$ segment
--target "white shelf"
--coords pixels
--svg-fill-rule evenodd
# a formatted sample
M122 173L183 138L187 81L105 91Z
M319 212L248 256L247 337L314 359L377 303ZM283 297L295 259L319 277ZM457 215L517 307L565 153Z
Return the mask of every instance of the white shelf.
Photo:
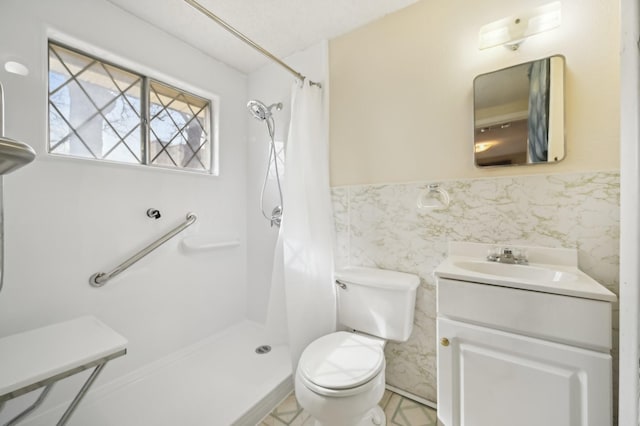
M126 352L127 340L91 315L0 338L0 351L2 362L0 362L0 401L10 399L36 388L44 382L54 378L73 374L95 365L99 361L122 355Z
M207 236L195 236L191 237L186 237L181 240L181 247L187 251L205 251L236 247L240 246L240 242L239 239L227 239L223 240Z

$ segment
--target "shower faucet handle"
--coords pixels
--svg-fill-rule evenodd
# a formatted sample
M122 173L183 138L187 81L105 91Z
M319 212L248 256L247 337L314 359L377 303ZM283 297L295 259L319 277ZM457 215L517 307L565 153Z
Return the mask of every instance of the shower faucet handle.
M282 206L276 206L272 211L270 222L272 228L275 224L275 226L280 227L282 219Z

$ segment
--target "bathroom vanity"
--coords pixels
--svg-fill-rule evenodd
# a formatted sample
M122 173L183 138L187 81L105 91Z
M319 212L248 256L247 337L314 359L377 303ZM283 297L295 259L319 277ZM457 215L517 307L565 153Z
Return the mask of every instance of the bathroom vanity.
M520 265L507 255L506 263L500 262L500 255L490 254L495 246L471 243L451 243L449 256L436 270L437 283L438 383L438 417L444 426L536 426L543 425L566 426L608 426L612 421L611 302L616 301L616 296L577 268L576 250L516 247Z

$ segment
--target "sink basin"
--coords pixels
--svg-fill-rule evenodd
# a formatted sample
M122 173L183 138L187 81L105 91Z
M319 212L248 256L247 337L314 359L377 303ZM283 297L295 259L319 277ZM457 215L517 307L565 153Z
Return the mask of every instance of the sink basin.
M573 273L547 268L527 265L507 264L485 261L477 261L462 260L453 262L456 267L472 272L495 276L507 279L526 280L548 282L568 282L577 280L577 276Z
M514 249L527 252L529 265L499 263L486 260L487 251L495 249L494 245L481 243L459 242L449 242L449 256L435 269L434 274L438 280L452 280L481 285L490 285L560 295L577 297L601 301L614 302L617 298L615 294L580 270L578 266L577 250L573 249L526 246L511 246Z

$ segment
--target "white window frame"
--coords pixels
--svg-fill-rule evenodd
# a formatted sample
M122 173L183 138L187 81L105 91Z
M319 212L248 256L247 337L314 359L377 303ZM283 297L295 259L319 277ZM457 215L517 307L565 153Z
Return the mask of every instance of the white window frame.
M124 65L127 61L121 61L111 53L99 52L93 48L86 48L80 49L50 37L47 41L47 118L51 108L49 86L50 45L62 48L117 69L139 76L143 80L140 95L141 105L140 109L141 121L141 139L142 149L140 162L127 162L95 157L87 157L51 152L51 125L48 121L47 130L47 141L46 150L49 155L64 158L95 161L128 166L141 166L145 169L158 169L218 176L218 134L219 100L216 95L205 94L189 85L180 83L168 77L159 77L157 72L150 72L143 67L128 64ZM208 167L200 169L189 168L182 166L168 166L160 164L152 164L149 154L151 146L151 135L149 117L149 108L151 92L150 87L152 81L177 91L189 97L198 98L207 103L205 126L207 133ZM143 71L135 71L139 68Z

